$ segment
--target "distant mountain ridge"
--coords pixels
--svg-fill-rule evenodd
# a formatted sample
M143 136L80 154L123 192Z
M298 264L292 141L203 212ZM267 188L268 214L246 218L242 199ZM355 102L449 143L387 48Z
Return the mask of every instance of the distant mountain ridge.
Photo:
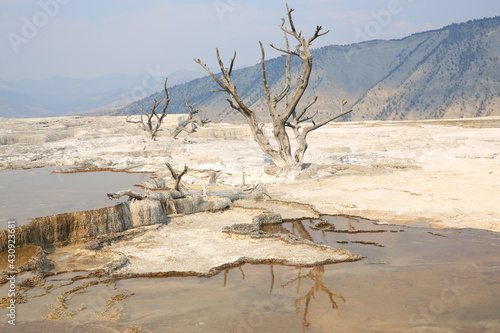
M61 77L39 80L30 80L26 79L15 81L0 80L0 117L14 118L23 117L39 117L54 116L87 112L88 110L107 109L122 107L163 88L163 77L148 78L146 87L144 85L145 77L152 74L145 73L141 75L112 74L92 79L80 79ZM169 75L168 85L172 86L203 76L198 72L180 70Z
M378 40L343 46L332 45L313 50L314 59L313 72L303 102L310 101L315 95L319 97L314 107L320 117L339 112L342 99L348 100L355 110L345 118L353 120L394 120L455 118L500 115L500 17L494 17L453 24L437 30L419 33L397 40ZM185 105L187 99L214 121L240 122L244 119L229 107L224 92L213 93L209 91L218 88L211 77L204 77L171 88L171 100L168 113L184 113L188 111ZM265 120L268 115L265 109L260 64L233 71L233 80L241 97ZM270 86L277 92L284 86L284 57L266 60L267 75ZM145 110L151 107L153 100L164 97L160 92L113 112L116 115L139 114L138 105Z

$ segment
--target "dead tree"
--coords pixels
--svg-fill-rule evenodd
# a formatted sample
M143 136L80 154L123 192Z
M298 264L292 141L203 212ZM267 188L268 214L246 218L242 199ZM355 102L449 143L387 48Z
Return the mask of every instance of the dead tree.
M194 119L195 115L199 114L199 110L193 108L195 104L189 105L190 100L186 100L186 106L190 109L189 113L188 118L178 125L176 129L172 132L171 137L175 140L179 134L183 131L188 133L192 133L196 132L197 128L202 127L211 121L204 116L200 119Z
M184 170L179 174L175 171L169 163L166 163L166 165L175 181L175 184L174 189L177 191L181 191L180 188L180 182L183 175L187 173L188 169L187 165L185 165Z
M271 96L271 90L266 77L264 46L259 42L261 50L261 68L264 91L267 107L273 123L273 135L278 146L277 149L272 146L257 118L256 112L248 107L240 96L235 85L232 80L231 76L236 56L235 52L230 64L229 68L225 68L217 48L216 53L221 73L221 77L216 76L200 59L195 59L211 76L220 87L222 92L226 92L229 96L228 101L231 107L244 116L252 131L255 140L266 155L279 167L301 167L307 146L307 134L352 111L346 111L318 123L314 122L313 116L306 116L308 109L317 101L317 97L302 110L298 110L298 105L308 85L312 69L313 59L310 49L311 42L328 33L330 31L322 32L322 26L317 26L313 36L306 39L301 32L297 32L292 17L293 9L289 9L287 3L286 8L289 27L285 27L286 19L282 18L281 29L284 34L286 49L276 47L271 43L271 47L283 53L286 59L285 70L285 86L277 96ZM296 83L292 88L291 77L291 56L297 56L301 61ZM289 136L286 130L290 126L294 132L298 147L293 155ZM298 43L294 50L290 50L289 37L295 39ZM313 123L305 126L306 121ZM279 103L284 101L284 105ZM347 103L343 102L343 107Z
M127 196L129 197L129 201L139 200L143 200L147 198L147 194L143 194L130 190L122 190L124 191L120 191L111 193L107 193L108 198L111 199L118 199L122 197L123 196Z
M164 201L171 199L185 198L185 196L181 191L171 190L167 192L158 192L148 193L144 194L136 192L132 190L123 190L117 192L107 193L108 199L119 199L124 196L128 196L128 201L142 200L149 199L153 200Z
M158 132L162 124L163 119L167 116L166 112L169 102L170 102L169 93L167 89L167 82L168 78L166 78L164 84L165 98L157 102L156 98L149 114L145 112L142 108L138 106L142 113L140 121L134 121L127 117L126 121L131 123L135 123L139 124L141 128L148 132L152 140L156 139ZM164 101L164 106L161 114L159 116L156 112L156 108ZM146 120L143 119L143 115L147 116Z

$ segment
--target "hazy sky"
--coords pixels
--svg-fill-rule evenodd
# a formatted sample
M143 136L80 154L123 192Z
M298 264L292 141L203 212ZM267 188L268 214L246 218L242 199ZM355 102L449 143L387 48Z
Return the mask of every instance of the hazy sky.
M140 74L152 71L165 74L181 69L199 69L192 59L200 58L211 67L215 67L215 46L219 48L224 59L230 59L234 50L238 53L236 67L256 64L260 60L259 39L267 46L272 42L281 46L283 41L279 25L285 13L285 2L270 0L218 0L214 1L184 0L0 0L0 79L41 79L55 76L90 78L113 73ZM330 29L330 33L316 41L312 47L334 44L349 44L370 39L384 39L401 38L411 34L469 20L500 15L500 0L289 0L289 6L295 9L294 20L297 27L307 35L313 33L316 25L322 25L325 30ZM267 48L267 58L274 57L276 53Z

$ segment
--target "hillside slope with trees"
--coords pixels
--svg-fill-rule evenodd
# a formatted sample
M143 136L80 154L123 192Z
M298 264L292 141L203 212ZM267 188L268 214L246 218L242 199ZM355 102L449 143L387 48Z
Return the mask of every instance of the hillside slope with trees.
M342 99L348 100L354 111L343 119L356 120L390 120L460 118L500 115L500 17L495 17L455 24L436 30L415 34L399 40L378 40L343 46L331 45L313 50L314 66L308 88L303 99L305 104L317 95L318 100L314 107L320 117L341 109ZM213 121L242 122L242 118L229 106L223 93L210 92L219 88L210 76L173 87L169 113L188 113L185 103L188 98ZM232 77L240 95L251 108L256 110L264 122L268 116L264 109L265 100L259 63L253 66L233 71ZM266 60L268 81L275 94L285 85L285 57ZM140 114L139 106L145 109L152 107L155 94L112 113L116 115ZM292 73L297 73L298 63L292 63Z

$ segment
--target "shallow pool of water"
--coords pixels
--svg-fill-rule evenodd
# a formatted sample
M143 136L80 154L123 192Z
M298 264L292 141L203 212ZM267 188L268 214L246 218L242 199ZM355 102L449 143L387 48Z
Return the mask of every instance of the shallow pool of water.
M99 172L67 173L52 173L60 168L48 167L39 169L19 170L0 170L0 229L6 229L9 218L17 221L17 225L27 224L29 218L39 217L62 213L95 209L112 206L120 201L108 199L107 193L131 188L135 185L143 182L152 176L147 173L130 173L103 171Z
M41 316L50 312L49 302L43 297L31 299L17 309L24 319L18 326L28 329L36 327L39 333L60 330L107 332L122 331L131 326L154 332L500 332L498 310L500 306L500 237L498 233L475 230L441 230L400 226L378 225L364 219L327 216L319 220L284 222L281 228L302 237L362 254L365 258L358 262L302 268L277 265L245 265L224 271L212 278L178 277L149 279L136 278L104 283L89 287L73 296L65 304L71 309L79 310L71 317L58 320L38 320ZM122 299L104 312L108 300ZM58 277L63 285L72 275ZM318 223L324 221L330 222L333 226ZM59 295L54 291L52 297Z
M38 251L38 247L31 245L24 245L24 246L17 248L15 252L15 267L19 267L29 261ZM8 251L0 251L0 271L8 271L10 267L9 260L9 255Z
M360 262L302 268L273 265L247 265L226 271L211 279L136 279L120 281L118 285L134 292L124 309L123 316L153 331L160 330L165 324L174 331L181 331L248 332L304 332L420 331L441 332L473 331L500 332L498 313L500 306L500 238L497 233L473 230L434 230L423 228L378 225L364 219L326 216L322 218L336 225L334 231L313 230L310 225L320 221L297 221L284 223L283 227L296 235L326 244L341 247L366 257Z

